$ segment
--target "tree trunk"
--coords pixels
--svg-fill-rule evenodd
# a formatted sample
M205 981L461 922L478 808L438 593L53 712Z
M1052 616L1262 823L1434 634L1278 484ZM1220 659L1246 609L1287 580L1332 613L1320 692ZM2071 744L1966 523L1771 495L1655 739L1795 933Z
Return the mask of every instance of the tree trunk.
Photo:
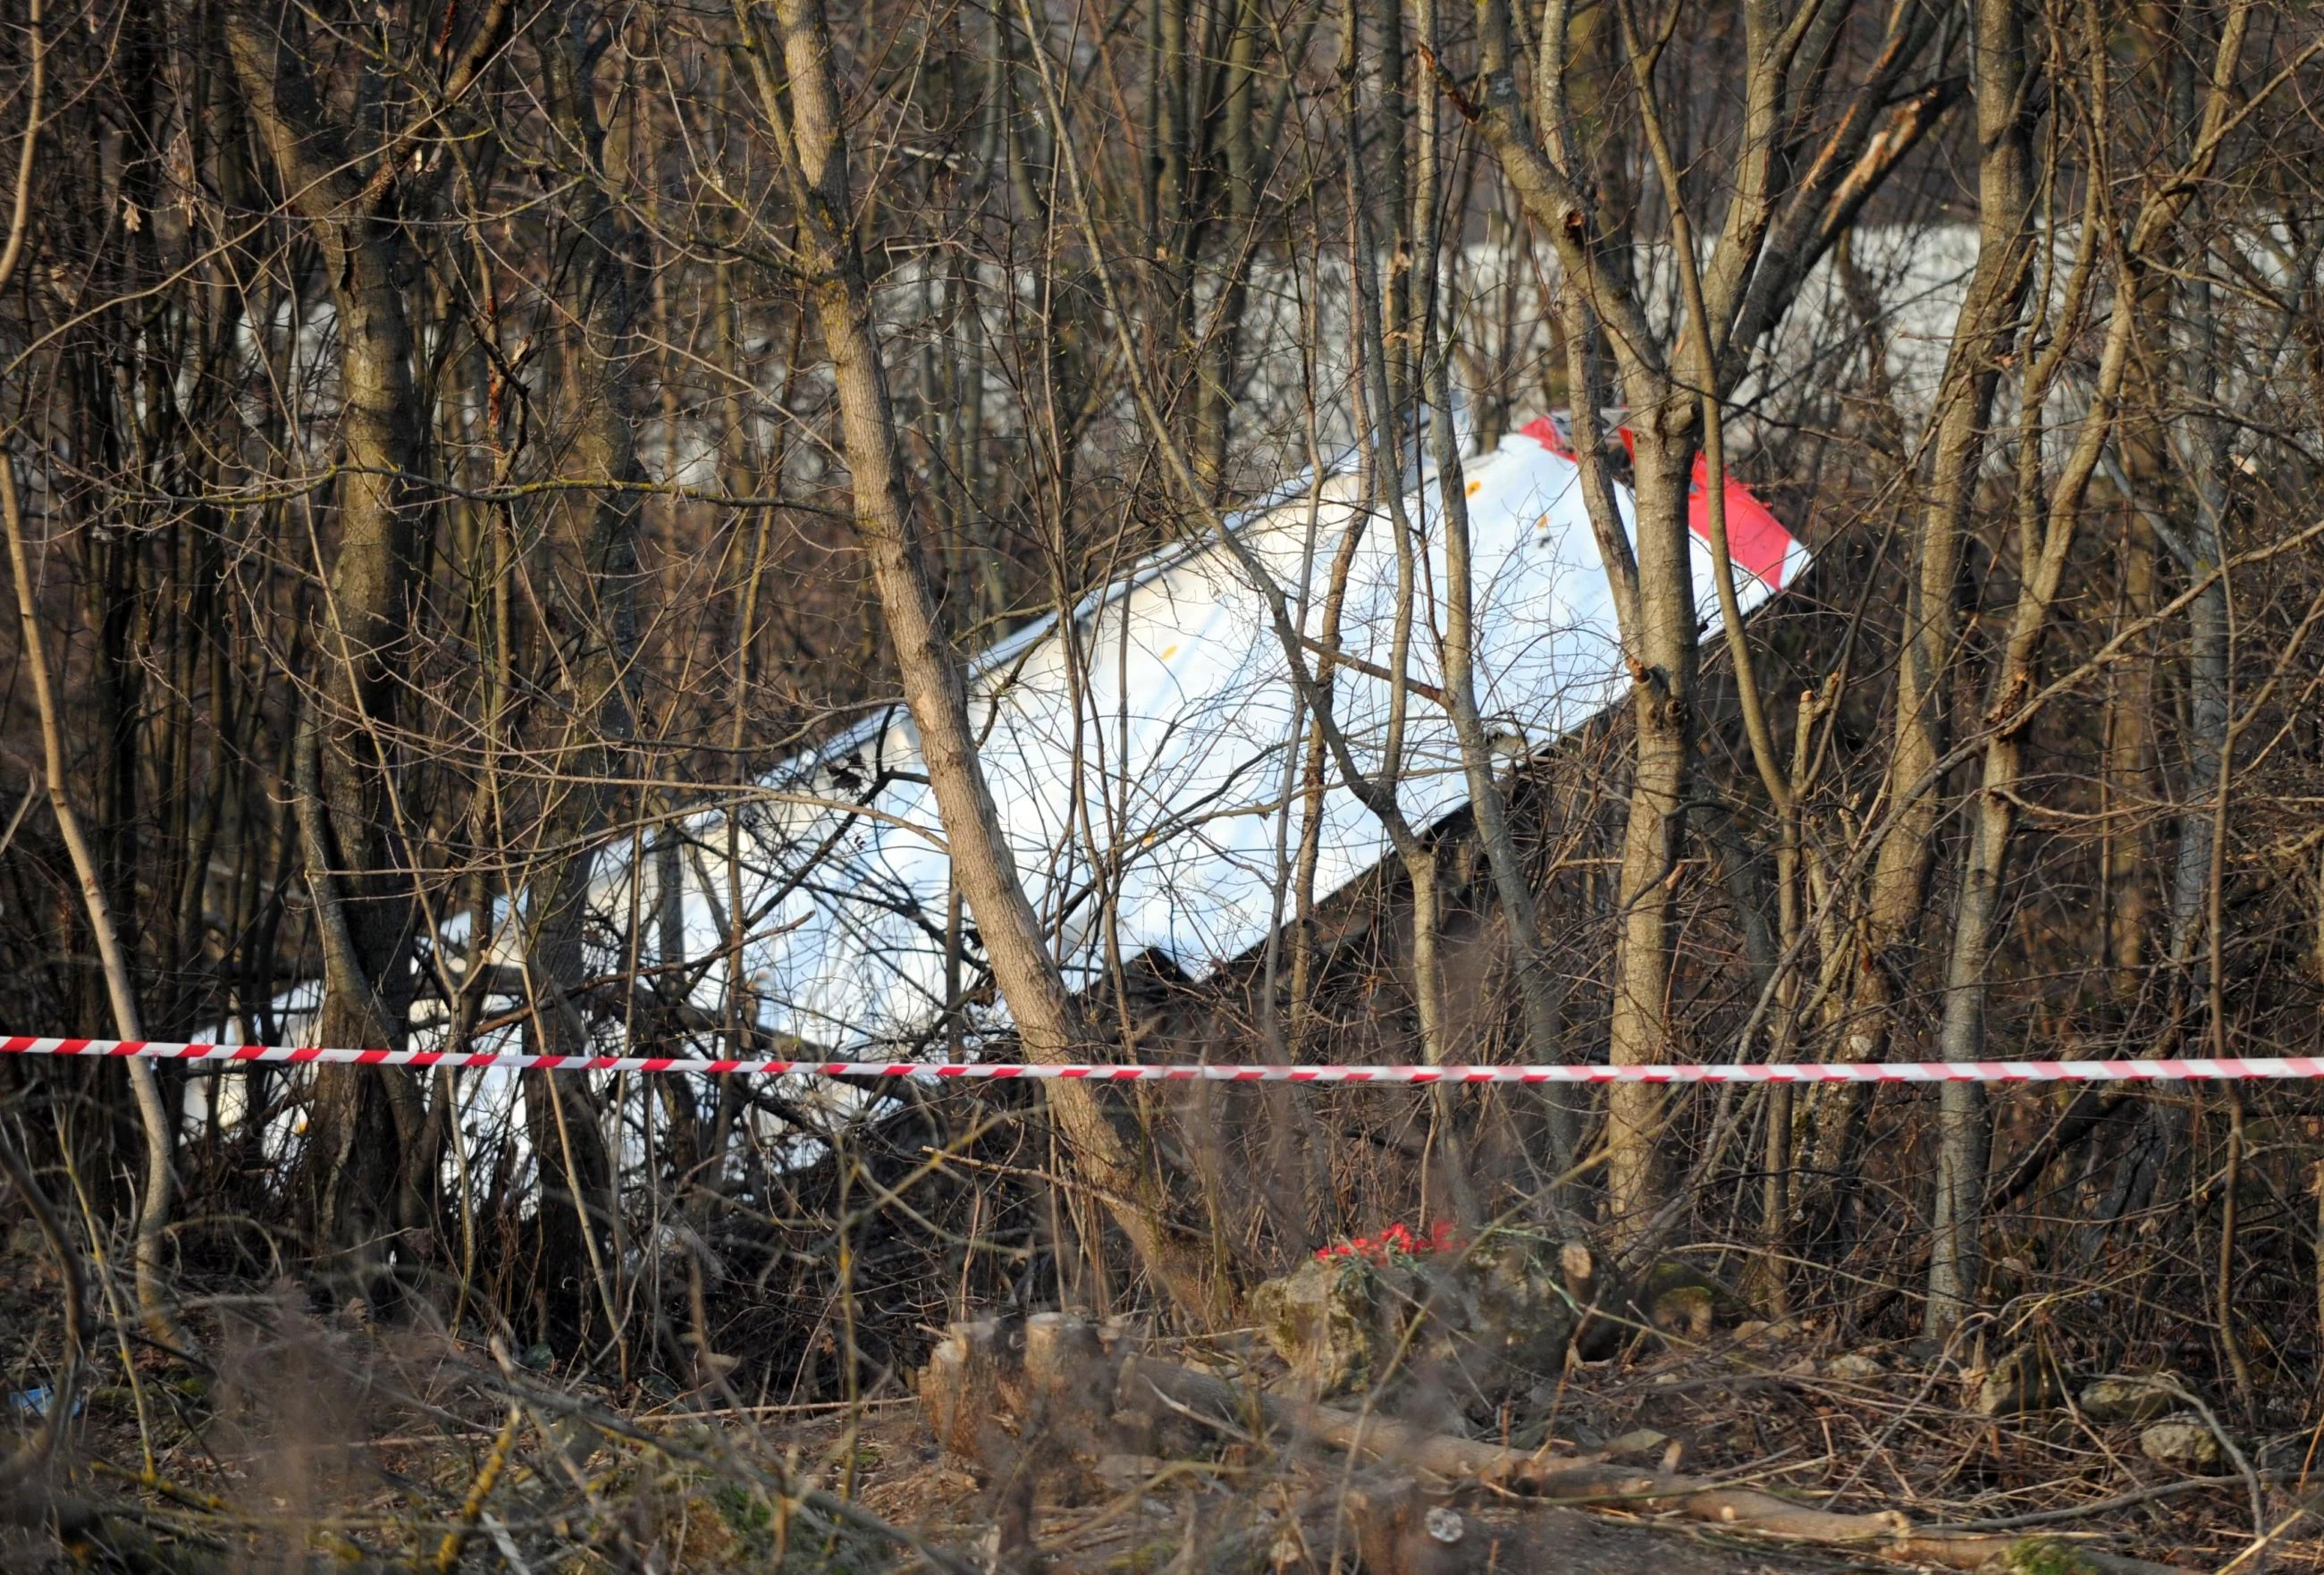
M1537 905L1515 836L1478 703L1474 656L1474 586L1465 484L1453 420L1450 372L1451 346L1436 337L1440 280L1436 234L1437 95L1422 93L1417 108L1421 172L1417 184L1415 295L1420 305L1422 369L1445 542L1446 576L1442 673L1478 834L1486 853L1508 943L1526 1034L1526 1060L1546 1064L1563 1060L1560 993L1541 946ZM1545 1126L1553 1172L1562 1174L1572 1166L1581 1140L1579 1107L1563 1089L1548 1090ZM1433 52L1439 47L1436 0L1418 0L1415 14L1421 40Z
M82 832L67 790L61 719L54 695L24 539L23 522L13 458L0 451L0 512L19 617L21 659L30 670L42 743L42 777L77 880L96 946L116 1036L140 1039L143 1035L132 964L112 920L102 870ZM173 1128L153 1067L143 1059L131 1059L125 1068L142 1128L146 1167L133 1251L135 1292L142 1317L153 1338L183 1349L191 1347L168 1307L162 1285L162 1244L171 1209ZM5 248L0 246L0 291L12 283L23 255L44 108L46 51L42 0L29 0L26 27L29 58L25 118ZM41 1208L24 1178L12 1169L35 1210ZM78 1303L76 1270L65 1266L66 1277Z
M20 621L21 649L32 677L43 747L42 773L50 802L82 895L117 1036L128 1040L144 1036L132 967L114 923L100 870L68 794L61 723L54 696L23 539L23 519L13 459L0 453L0 508ZM133 1057L124 1065L143 1134L145 1170L133 1254L135 1288L141 1315L153 1338L184 1350L192 1348L169 1308L162 1283L163 1239L171 1210L174 1128L151 1062Z
M1690 488L1704 415L1743 373L1757 343L1784 318L1805 276L1932 120L1943 98L1895 92L1934 34L1898 12L1880 60L1846 88L1851 106L1817 151L1789 143L1840 79L1795 70L1805 33L1772 26L1765 12L1746 7L1743 81L1748 122L1725 223L1707 262L1690 274L1687 319L1709 386L1687 387L1646 308L1619 235L1605 235L1608 216L1588 160L1616 140L1582 128L1568 93L1582 43L1569 6L1545 6L1537 31L1517 28L1506 0L1480 4L1480 74L1472 97L1439 68L1439 78L1499 157L1505 178L1556 250L1564 281L1569 364L1587 365L1600 327L1618 371L1634 438L1635 553L1624 541L1609 488L1594 474L1595 414L1578 389L1570 391L1591 522L1610 578L1632 680L1633 770L1620 870L1609 1053L1618 1063L1662 1061L1675 1050L1670 1018L1677 885L1688 795L1699 654L1689 539ZM1609 1089L1607 1140L1609 1206L1618 1239L1644 1228L1661 1204L1656 1147L1665 1101L1657 1089L1636 1083ZM1625 12L1593 34L1629 72L1640 116L1663 175L1674 244L1692 259L1692 242L1654 85L1663 43L1631 35ZM1533 52L1533 103L1520 99L1511 50L1521 36Z
M1876 857L1861 935L1856 945L1853 999L1839 1048L1840 1060L1872 1062L1886 1058L1895 1024L1901 953L1923 914L1944 806L1931 775L1948 743L1947 699L1959 638L1959 585L1971 502L2000 373L2016 337L2033 261L2030 235L2033 118L2021 0L1978 0L1973 78L1979 157L1978 257L1951 339L1940 391L1929 478L1914 544L1914 570L1906 582L1905 620L1886 778L1896 821ZM1861 1087L1843 1086L1818 1091L1815 1171L1829 1179L1816 1211L1829 1214L1847 1188L1868 1097Z
M531 938L526 977L533 995L530 1030L540 1049L560 1055L589 1053L590 1027L582 994L590 972L586 935L599 848L618 811L621 797L603 781L618 773L635 725L628 680L636 646L634 589L638 576L637 376L648 362L636 340L641 302L624 235L609 196L604 135L579 49L562 18L552 14L538 31L544 103L564 153L581 167L564 237L573 254L559 274L572 285L557 315L565 327L560 360L571 432L561 466L578 487L559 493L550 515L560 556L558 589L579 648L563 667L573 675L572 715L589 732L578 748L558 751L572 761L565 804L553 818L556 843L575 851L549 861L530 884ZM606 1264L614 1248L613 1170L596 1101L584 1082L557 1086L544 1074L527 1079L526 1098L547 1193L562 1193L543 1215L546 1276L554 1305L576 1323L592 1288L610 1326L618 1324Z
M1231 9L1222 111L1227 189L1227 222L1219 242L1225 248L1224 276L1201 363L1195 459L1202 476L1222 492L1226 484L1240 352L1249 297L1250 262L1257 248L1254 229L1265 168L1257 142L1255 120L1261 23L1256 0L1226 0Z
M1609 1058L1618 1065L1668 1062L1674 1052L1669 1018L1679 862L1683 846L1698 654L1687 516L1695 423L1673 400L1640 413L1656 391L1628 382L1638 435L1635 474L1638 617L1632 658L1633 766L1617 896L1620 917L1609 1036ZM1666 1096L1659 1087L1621 1083L1609 1090L1606 1144L1609 1220L1618 1242L1645 1225L1662 1201L1663 1172L1658 1141Z
M2249 13L2238 9L2223 28L2199 139L2177 178L2150 189L2113 257L2115 294L2087 410L2073 427L2075 443L2043 500L2043 404L2081 327L2079 314L2095 269L2095 235L2103 222L2094 192L2085 211L2073 274L2063 283L2061 318L2037 362L2022 369L2017 493L2020 588L1985 711L1990 727L1947 972L1940 1053L1944 1059L1974 1060L1983 1056L1989 953L2001 916L2001 889L2022 776L2022 726L2009 715L2035 687L2034 659L2059 591L2089 485L2110 439L2135 336L2140 286L2217 155L2218 133L2227 114ZM1925 1323L1930 1336L1942 1338L1960 1323L1975 1299L1990 1123L1979 1084L1948 1082L1941 1092L1937 1198ZM2225 742L2225 674L2221 671L2218 737ZM2205 892L2211 887L2207 831Z
M398 280L401 241L395 226L374 213L376 195L358 186L341 128L327 121L302 71L257 13L229 7L222 18L233 71L288 199L312 230L332 281L339 353L340 442L345 467L338 489L337 546L316 643L324 657L315 832L306 841L319 924L344 929L346 946L328 948L323 1000L307 1037L322 1045L401 1047L410 995L410 897L393 847L384 742L395 730L415 620L418 555L430 508L412 482L423 449L410 333ZM404 1161L398 1135L421 1100L417 1084L402 1069L317 1067L301 1184L313 1239L343 1246L369 1240L395 1217Z
M833 370L858 529L950 851L955 880L974 919L1028 1060L1071 1061L1092 1048L1092 1040L1045 941L1000 824L969 719L964 676L942 629L923 558L853 222L850 180L826 31L819 0L780 0L776 7L790 103L787 115L765 50L753 50L763 111L788 155L802 242L812 269L811 299ZM1223 1317L1227 1302L1203 1254L1176 1234L1158 1191L1085 1084L1066 1082L1051 1090L1050 1101L1081 1177L1101 1194L1123 1234L1183 1311L1207 1322Z

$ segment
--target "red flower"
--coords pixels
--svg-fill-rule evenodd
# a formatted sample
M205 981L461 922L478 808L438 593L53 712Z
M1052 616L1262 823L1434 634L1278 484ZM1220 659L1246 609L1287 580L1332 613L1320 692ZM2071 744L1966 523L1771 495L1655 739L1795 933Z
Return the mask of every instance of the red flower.
M1458 1253L1466 1247L1453 1220L1441 1220L1427 1227L1425 1235L1417 1235L1403 1222L1392 1222L1375 1236L1354 1236L1337 1244L1316 1250L1314 1257L1320 1263L1357 1257L1385 1267L1399 1257L1416 1257L1425 1254Z

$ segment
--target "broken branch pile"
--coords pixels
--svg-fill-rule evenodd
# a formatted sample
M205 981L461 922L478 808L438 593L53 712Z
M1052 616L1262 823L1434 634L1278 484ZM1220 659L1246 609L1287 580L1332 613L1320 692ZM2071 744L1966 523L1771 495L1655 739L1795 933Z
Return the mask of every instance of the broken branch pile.
M1125 1466L1161 1466L1167 1458L1198 1456L1224 1441L1276 1447L1292 1458L1326 1450L1426 1479L1441 1497L1483 1491L1543 1504L1615 1506L1746 1533L1913 1563L1964 1570L2052 1568L2082 1575L2181 1575L2174 1568L2093 1550L2008 1536L1918 1529L1896 1509L1851 1514L1808 1506L1757 1488L1613 1462L1600 1454L1526 1451L1286 1395L1188 1367L1144 1349L1135 1332L1065 1312L994 1318L951 1325L919 1377L923 1411L940 1444L1001 1488L1002 1546L1019 1535L1036 1489L1045 1483L1071 1492L1092 1478L1120 1481ZM1351 1515L1406 1515L1409 1494L1353 1495ZM1442 1542L1426 1567L1434 1575L1469 1568L1469 1561L1445 1558ZM1489 1555L1480 1540L1473 1553L1480 1570ZM2052 1561L2027 1564L2036 1547Z

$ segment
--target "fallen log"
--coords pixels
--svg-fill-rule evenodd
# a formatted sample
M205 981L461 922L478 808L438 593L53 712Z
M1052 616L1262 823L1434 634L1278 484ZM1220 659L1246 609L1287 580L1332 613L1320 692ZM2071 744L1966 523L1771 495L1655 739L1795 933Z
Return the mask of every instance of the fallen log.
M1536 1483L1557 1469L1594 1466L1601 1457L1589 1455L1545 1458L1525 1451L1438 1432L1392 1418L1274 1395L1150 1357L1130 1354L1121 1359L1116 1390L1117 1413L1150 1415L1157 1397L1169 1407L1254 1432L1276 1431L1357 1454L1359 1458L1390 1461L1449 1480L1471 1480L1531 1495Z

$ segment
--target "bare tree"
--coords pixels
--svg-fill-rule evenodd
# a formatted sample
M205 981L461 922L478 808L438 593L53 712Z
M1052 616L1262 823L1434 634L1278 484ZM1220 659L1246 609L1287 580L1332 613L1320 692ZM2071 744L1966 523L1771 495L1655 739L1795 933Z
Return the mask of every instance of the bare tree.
M1517 49L1508 7L1489 0L1480 8L1480 75L1475 100L1462 99L1536 225L1553 242L1574 306L1568 338L1583 355L1601 333L1618 373L1635 442L1636 556L1601 485L1587 489L1608 571L1616 577L1625 651L1633 677L1634 764L1618 900L1623 916L1609 1048L1617 1063L1666 1061L1678 1052L1670 1019L1674 904L1670 894L1689 809L1700 656L1689 537L1689 499L1699 447L1761 341L1781 322L1805 276L1952 99L1955 88L1942 79L1888 107L1939 37L1933 15L1913 7L1892 12L1885 36L1851 74L1831 69L1849 7L1746 5L1739 94L1745 107L1717 240L1701 259L1658 95L1656 74L1673 34L1650 29L1626 5L1585 42L1567 5L1549 6L1529 51ZM1608 230L1572 101L1591 43L1630 78L1642 133L1663 188L1684 302L1682 331L1663 333L1650 316L1641 271L1625 255L1635 236ZM1609 1181L1614 1217L1637 1224L1663 1200L1656 1155L1663 1101L1649 1085L1622 1085L1609 1095ZM1749 679L1742 688L1762 773L1773 777L1772 745ZM1530 75L1532 104L1520 97L1519 67ZM1706 494L1720 500L1724 483L1714 472Z

